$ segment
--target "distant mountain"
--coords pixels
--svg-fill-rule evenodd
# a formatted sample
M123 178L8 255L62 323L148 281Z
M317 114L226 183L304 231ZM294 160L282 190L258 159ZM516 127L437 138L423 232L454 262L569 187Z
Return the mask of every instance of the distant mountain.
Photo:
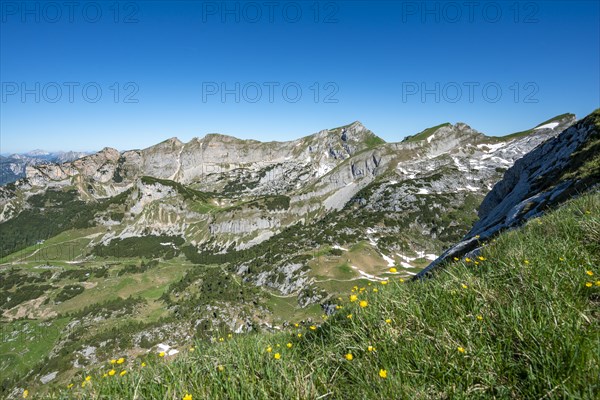
M62 163L72 161L90 154L90 152L77 152L69 151L49 152L39 149L24 153L19 153L2 156L0 156L0 185L4 185L25 177L25 171L27 166L38 165L52 163Z

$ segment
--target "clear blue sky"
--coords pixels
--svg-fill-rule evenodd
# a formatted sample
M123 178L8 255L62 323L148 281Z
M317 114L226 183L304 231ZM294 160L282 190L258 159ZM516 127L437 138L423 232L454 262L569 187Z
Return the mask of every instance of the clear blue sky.
M312 0L291 2L230 2L158 1L120 2L117 10L112 1L86 3L70 8L62 2L1 2L0 67L2 85L0 153L19 152L39 148L50 150L95 150L108 146L120 149L143 148L175 135L184 141L213 132L261 140L286 140L359 120L387 141L398 141L407 135L443 122L465 122L486 134L501 135L528 128L559 113L572 112L581 117L600 106L600 7L598 1L480 2L471 8L465 2L323 1L316 6ZM221 99L221 84L231 91ZM293 103L297 88L302 89L302 96ZM97 88L102 89L102 96L94 103ZM236 103L236 82L240 99ZM429 90L422 99L422 89Z

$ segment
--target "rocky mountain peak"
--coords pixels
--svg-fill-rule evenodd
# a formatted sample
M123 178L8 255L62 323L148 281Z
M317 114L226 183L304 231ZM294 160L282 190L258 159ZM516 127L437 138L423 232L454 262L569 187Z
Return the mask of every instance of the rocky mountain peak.
M476 253L482 244L491 239L504 230L515 228L559 205L566 200L597 187L600 180L600 108L585 118L569 126L574 120L573 114L564 114L538 125L537 131L553 131L559 127L566 125L566 129L559 134L549 133L550 139L541 142L531 151L515 162L482 201L478 211L479 220L461 241L445 252L416 276L420 279L431 271L443 265L446 260ZM544 134L535 132L532 134L517 136L513 140L531 144L530 138Z

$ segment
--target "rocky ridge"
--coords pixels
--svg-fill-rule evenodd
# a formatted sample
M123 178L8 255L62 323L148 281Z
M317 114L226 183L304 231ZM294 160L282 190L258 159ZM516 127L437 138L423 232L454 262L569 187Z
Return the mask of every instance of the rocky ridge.
M454 257L462 257L471 253L476 253L480 246L504 230L516 228L567 200L587 191L597 189L600 181L600 110L597 110L587 117L566 129L561 134L542 143L523 157L517 160L511 168L506 171L502 180L497 182L481 203L478 213L479 220L458 244L454 245L416 276L422 278Z

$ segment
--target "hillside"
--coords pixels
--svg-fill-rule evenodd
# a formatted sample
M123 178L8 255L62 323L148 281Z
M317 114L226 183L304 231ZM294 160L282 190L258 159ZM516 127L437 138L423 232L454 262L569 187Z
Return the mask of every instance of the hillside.
M600 193L594 192L571 201L556 211L530 221L521 229L500 235L494 242L484 247L479 258L455 262L431 280L409 283L393 278L386 284L366 284L345 293L338 302L338 312L315 327L302 320L276 334L262 333L239 335L224 331L209 340L197 342L181 350L180 354L163 358L155 354L140 354L126 359L123 364L104 363L98 367L83 370L54 388L54 396L105 398L184 398L188 393L193 399L308 398L489 398L597 398L600 393L599 375L600 312L597 300L600 293ZM29 389L30 397L36 398L36 389Z
M425 269L419 272L418 277L424 276L454 257L461 257L468 253L476 254L481 243L487 242L500 232L516 227L571 198L598 186L600 182L600 109L591 114L564 131L560 135L548 140L517 161L506 172L502 180L497 183L480 205L478 212L479 219L461 241L448 249Z
M110 148L67 164L30 167L27 178L0 188L0 325L9 338L0 349L3 394L23 385L51 384L69 381L74 374L96 367L117 354L129 358L154 351L161 343L179 348L226 333L278 332L299 319L317 325L336 310L337 298L357 286L377 285L389 279L409 280L449 247L464 238L478 218L477 209L488 192L522 156L551 141L576 122L569 115L524 137L498 142L463 123L439 125L411 142L385 143L358 122L338 128L324 130L291 142L261 142L214 134L185 143L173 138L146 149L120 152ZM576 128L592 126L586 118Z

